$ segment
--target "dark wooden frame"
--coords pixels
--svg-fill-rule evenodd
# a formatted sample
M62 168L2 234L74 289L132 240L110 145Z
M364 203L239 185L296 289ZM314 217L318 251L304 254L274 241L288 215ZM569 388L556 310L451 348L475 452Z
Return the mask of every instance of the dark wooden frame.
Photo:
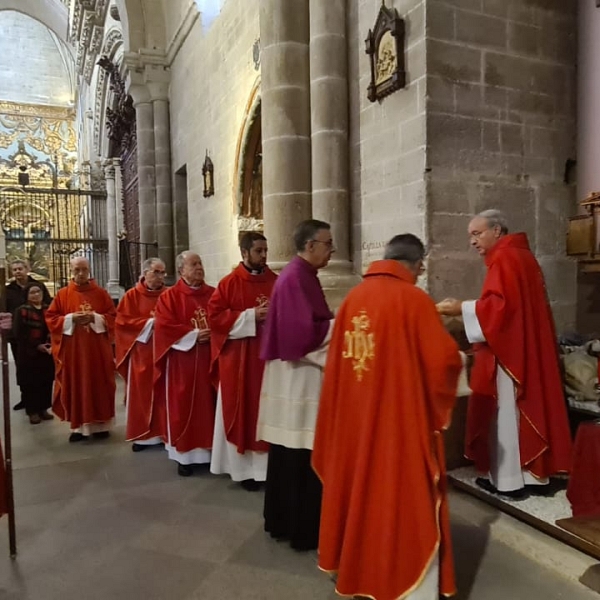
M202 169L203 180L204 184L203 195L205 197L209 197L215 194L214 187L214 167L212 161L209 156L207 151L204 163Z
M372 102L382 99L397 90L404 88L406 84L405 59L404 47L405 41L405 21L399 17L397 10L393 8L388 8L382 3L373 30L369 30L366 41L366 53L370 56L371 82L368 88L368 98ZM389 75L378 81L377 70L380 64L379 53L383 39L388 33L394 42L393 47L395 54L396 62L395 66Z

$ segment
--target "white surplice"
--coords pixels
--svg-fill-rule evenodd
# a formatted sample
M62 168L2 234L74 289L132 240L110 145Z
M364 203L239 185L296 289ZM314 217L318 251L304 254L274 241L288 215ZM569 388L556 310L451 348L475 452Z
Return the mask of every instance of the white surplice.
M262 383L257 431L257 439L293 449L312 449L325 363L334 322L332 318L326 337L319 347L298 361L271 360L266 362Z
M236 445L227 440L226 435L223 414L221 386L219 384L210 471L214 474L230 474L232 481L242 481L250 479L257 481L265 481L266 477L268 457L268 452L260 452L248 450L243 454L238 453ZM236 340L256 336L255 308L249 308L242 312L234 324L227 339Z
M496 418L492 421L490 435L490 462L491 466L489 476L492 483L500 491L506 492L520 489L527 485L544 485L549 482L548 478L539 479L527 470L521 468L519 440L519 424L520 414L517 408L515 387L513 381L501 366L496 361L496 387L498 402L498 410ZM476 314L476 301L467 301L462 303L462 314L467 338L472 343L478 343L487 342Z

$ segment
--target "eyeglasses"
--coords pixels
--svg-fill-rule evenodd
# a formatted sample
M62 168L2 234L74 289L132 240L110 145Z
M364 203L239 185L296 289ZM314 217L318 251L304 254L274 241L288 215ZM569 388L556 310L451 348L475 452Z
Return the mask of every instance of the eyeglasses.
M469 234L469 238L479 240L484 233L490 229L485 229L481 231L476 231Z
M333 246L333 242L332 240L324 241L313 239L308 240L314 242L318 243L322 243L326 245L327 247L332 248Z
M146 272L151 273L154 275L158 277L164 277L167 275L166 271L151 270Z

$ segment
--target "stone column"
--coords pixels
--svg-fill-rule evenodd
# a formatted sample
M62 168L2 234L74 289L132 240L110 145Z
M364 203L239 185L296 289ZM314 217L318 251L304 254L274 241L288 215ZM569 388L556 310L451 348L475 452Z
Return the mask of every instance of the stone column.
M156 230L159 256L165 263L168 272L174 273L173 226L172 186L171 171L170 124L169 102L167 96L168 86L162 85L156 88L150 85L153 98L154 114L155 169L156 191Z
M136 113L137 154L138 160L138 195L140 222L140 243L153 243L157 242L156 229L155 157L154 108L148 88L144 85L132 85L129 90L134 102Z
M108 159L103 163L107 194L106 203L106 212L107 222L106 233L108 240L108 276L107 288L110 294L113 299L119 299L121 294L119 286L118 263L117 219L117 201L115 181L115 166L112 159Z
M260 17L262 92L263 201L265 233L269 242L270 267L278 270L295 254L291 233L297 223L311 217L310 101L309 48L309 0L260 0Z
M349 151L348 144L348 88L346 22L346 0L310 0L310 76L312 180L312 217L330 223L336 251L328 267L319 274L330 304L337 305L348 291L359 279L354 275L350 258L350 212L348 186Z
M577 201L583 200L592 192L600 190L600 171L597 166L600 159L600 121L597 117L600 113L600 10L595 3L579 0L578 53L577 69L578 79L578 104L577 111L578 117L577 140Z

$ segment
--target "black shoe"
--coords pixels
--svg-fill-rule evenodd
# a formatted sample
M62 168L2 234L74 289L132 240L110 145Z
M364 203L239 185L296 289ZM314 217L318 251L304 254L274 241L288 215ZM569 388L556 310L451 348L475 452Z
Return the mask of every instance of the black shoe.
M133 452L138 453L136 452L141 452L148 448L150 446L146 445L138 444L134 442L131 447Z
M539 485L527 484L525 488L530 495L541 496L547 496L554 495L558 489L552 487L549 482L548 484Z
M499 491L491 482L491 481L485 478L480 477L474 482L481 488L488 492L496 495L508 497L514 499L521 499L527 497L527 492L525 488L521 488L516 490L506 491Z
M241 487L245 490L251 492L256 492L261 490L263 483L264 482L256 481L253 479L248 479L240 482Z
M69 441L70 443L74 443L87 440L89 439L89 436L85 436L82 434L78 432L72 432L69 437Z
M93 438L96 439L105 439L109 438L110 434L110 432L108 431L103 431L99 432L96 432L92 434Z
M193 469L192 465L188 465L178 464L178 475L182 477L188 477L192 475L193 473Z
M23 401L19 401L18 403L13 406L13 410L17 411L20 410L24 410L25 408L24 402Z

